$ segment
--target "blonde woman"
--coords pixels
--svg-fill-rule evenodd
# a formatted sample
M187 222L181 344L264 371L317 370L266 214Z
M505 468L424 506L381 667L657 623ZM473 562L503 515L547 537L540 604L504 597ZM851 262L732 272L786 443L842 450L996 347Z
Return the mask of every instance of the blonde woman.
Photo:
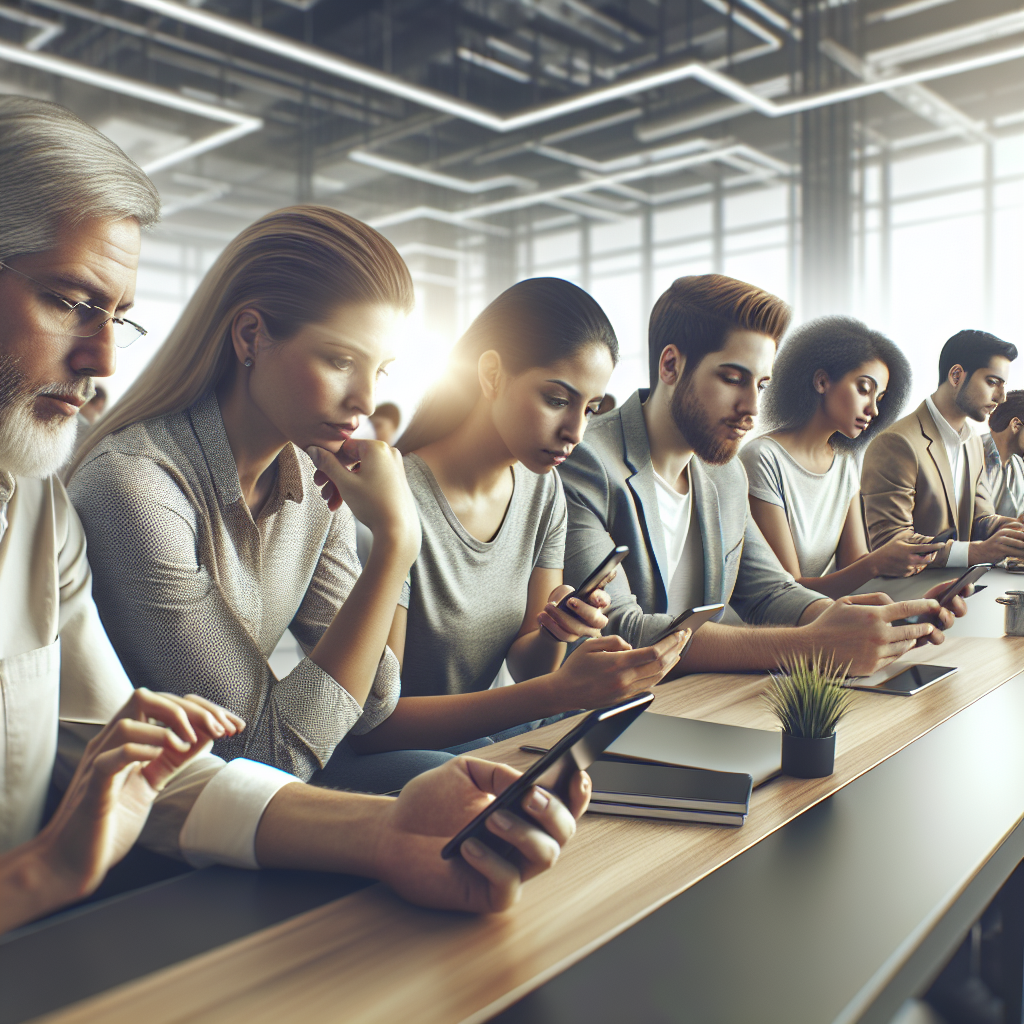
M420 543L420 526L398 452L380 441L350 439L361 418L373 412L375 382L392 359L391 336L413 306L410 273L393 246L377 232L334 209L301 205L267 215L241 233L216 261L152 363L81 448L69 487L87 533L96 601L110 637L134 685L201 695L226 707L249 723L245 733L218 741L216 754L257 759L318 783L384 792L450 756L432 751L404 751L358 758L343 741L349 733L364 734L386 719L399 699L399 664L388 645L388 633ZM343 503L332 511L314 485L314 469L303 448L340 453L348 469L335 478ZM267 659L288 627L307 654L291 673L277 679ZM362 572L356 556L353 512L373 533L373 552Z

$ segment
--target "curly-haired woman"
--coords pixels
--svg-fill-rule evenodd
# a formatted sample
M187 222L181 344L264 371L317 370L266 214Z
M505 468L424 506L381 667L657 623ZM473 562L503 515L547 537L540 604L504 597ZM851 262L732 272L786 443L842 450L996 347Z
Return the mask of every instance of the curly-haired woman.
M912 383L908 361L894 342L851 317L830 316L810 321L792 334L781 346L764 402L765 432L740 452L748 477L752 516L782 564L803 585L835 598L849 594L876 576L908 576L925 568L941 545L925 543L928 538L896 539L869 553L860 506L860 455L869 441L899 417Z

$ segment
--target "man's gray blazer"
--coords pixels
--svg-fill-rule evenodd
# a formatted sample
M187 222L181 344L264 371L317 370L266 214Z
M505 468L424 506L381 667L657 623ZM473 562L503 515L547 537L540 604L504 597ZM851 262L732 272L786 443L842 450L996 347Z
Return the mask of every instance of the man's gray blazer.
M645 645L671 621L667 613L666 550L642 405L648 391L635 392L621 407L591 422L584 439L559 470L565 489L569 515L565 555L564 581L576 588L614 545L628 545L631 551L607 590L612 601L606 633L619 635L635 647ZM795 625L808 605L824 597L797 584L783 568L750 516L746 473L737 458L722 466L705 465L695 457L690 461L690 478L703 541L704 559L704 603L729 603L747 623Z

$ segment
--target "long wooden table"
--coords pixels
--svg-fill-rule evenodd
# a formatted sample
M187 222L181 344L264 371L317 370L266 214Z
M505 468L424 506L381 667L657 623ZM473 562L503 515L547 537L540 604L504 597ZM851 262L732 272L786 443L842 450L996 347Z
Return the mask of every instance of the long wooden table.
M485 1021L586 956L855 779L1006 682L1024 667L1024 639L950 639L943 646L917 649L908 659L959 665L958 674L911 698L863 694L839 730L835 774L822 780L775 779L755 790L747 823L736 829L587 815L554 870L528 884L521 904L507 914L483 917L423 911L401 902L381 885L371 887L46 1017L52 1022L211 1022L277 1022L283 1015L306 1022ZM768 729L774 724L759 700L767 680L762 676L690 676L658 687L655 711ZM487 756L523 766L531 760L512 740L488 749ZM530 735L531 742L546 744L570 726L564 722Z

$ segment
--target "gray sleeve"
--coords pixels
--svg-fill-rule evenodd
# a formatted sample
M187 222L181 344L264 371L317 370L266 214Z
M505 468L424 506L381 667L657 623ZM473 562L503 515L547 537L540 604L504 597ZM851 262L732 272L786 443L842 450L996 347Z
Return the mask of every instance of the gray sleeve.
M240 738L218 742L214 752L226 757L244 756L265 762L306 780L331 757L334 748L362 715L361 706L341 685L306 657L284 678L277 679L244 622L222 596L215 577L216 569L198 561L196 513L172 478L149 459L106 452L85 464L76 474L70 491L85 527L94 576L94 596L109 636L133 684L182 694L197 693L239 714L248 724Z
M335 514L305 597L289 627L307 655L312 651L351 592L361 572L361 568L355 545L355 521L344 505ZM364 703L362 714L351 730L355 735L371 731L392 713L400 695L399 664L391 649L385 647L371 690ZM402 585L407 607L408 581Z
M824 595L802 587L783 567L748 512L738 573L730 604L745 622L760 625L796 625L805 609L814 602L824 599Z
M747 475L749 495L785 509L785 489L778 460L767 444L755 441L741 450L740 457Z
M568 513L568 524L565 555L565 582L577 588L616 544L629 542L630 538L616 537L614 524L610 522L610 484L603 462L587 447L579 446L559 470L565 491ZM605 588L612 603L606 611L609 622L604 631L605 635L619 635L634 647L646 646L672 622L669 614L645 614L631 588L625 567L620 565L617 575ZM637 552L638 557L645 557L647 552Z
M562 484L557 471L553 471L554 488L548 510L546 530L535 565L536 568L564 569L567 526L567 514L566 501Z

